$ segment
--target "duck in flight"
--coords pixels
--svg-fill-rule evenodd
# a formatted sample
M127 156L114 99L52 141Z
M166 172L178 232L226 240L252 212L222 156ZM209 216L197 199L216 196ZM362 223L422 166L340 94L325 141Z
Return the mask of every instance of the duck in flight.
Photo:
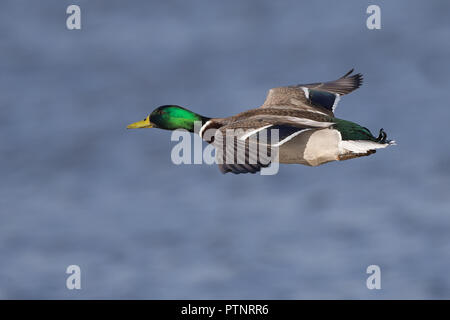
M197 134L204 140L213 144L216 149L216 161L222 173L255 173L270 165L271 160L289 164L293 163L316 166L333 161L340 161L370 155L383 148L396 143L388 139L384 130L380 129L377 138L368 129L351 121L336 118L333 113L341 97L360 87L363 79L360 73L352 75L353 69L335 81L286 86L270 89L263 105L227 118L211 118L202 116L187 109L176 105L165 105L157 108L143 120L131 124L126 128L157 128L169 130L184 129ZM278 137L272 141L266 138L276 131ZM257 148L252 148L250 142L256 142ZM272 157L276 152L277 158Z

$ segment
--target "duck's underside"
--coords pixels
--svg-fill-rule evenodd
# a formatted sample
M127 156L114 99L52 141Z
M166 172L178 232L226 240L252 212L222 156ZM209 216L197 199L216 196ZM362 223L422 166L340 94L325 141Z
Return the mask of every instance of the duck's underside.
M229 146L222 145L222 149L220 146L226 138L215 142L217 151L216 154L220 170L224 173L230 172L235 174L244 173L255 173L274 162L286 164L301 164L309 166L317 166L334 161L341 161L370 155L376 152L376 149L384 148L395 142L386 140L384 131L380 134L379 141L367 140L343 140L341 132L335 128L311 129L291 129L290 135L286 137L283 130L279 130L280 133L279 140L271 141L270 135L267 129L262 130L252 136L254 140L245 139L245 143L235 138L234 149L230 152ZM257 144L253 148L250 144L252 141Z
M312 130L299 135L282 145L279 149L279 162L287 164L302 164L312 166L316 166L333 161L340 161L370 155L376 152L376 149L385 148L390 143L379 143L371 141L343 141L338 130L325 128L320 130Z
M384 148L396 142L387 140L387 136L382 128L378 137L374 137L367 128L361 127L355 123L335 118L330 126L324 128L307 126L265 125L257 129L251 129L238 133L232 130L225 130L223 135L215 135L216 156L220 170L224 173L230 172L235 173L256 173L271 163L300 164L311 166L316 166L333 161L341 161L373 154L378 149Z

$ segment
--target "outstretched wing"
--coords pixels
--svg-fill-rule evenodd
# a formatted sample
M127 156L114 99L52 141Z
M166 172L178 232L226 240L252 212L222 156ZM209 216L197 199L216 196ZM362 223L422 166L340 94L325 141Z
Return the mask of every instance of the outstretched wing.
M315 83L307 84L301 84L293 87L305 87L309 89L313 89L341 95L344 95L350 93L360 87L362 84L363 79L362 74L358 73L353 75L351 75L355 69L352 69L340 78L336 80L328 82Z
M334 116L334 111L341 96L349 93L355 90L361 86L363 79L361 73L351 75L354 70L352 69L340 78L334 81L295 85L270 89L262 108L282 106L287 106L300 109Z
M222 127L215 133L214 145L216 149L216 158L220 171L223 173L231 172L236 174L243 173L255 173L268 166L278 155L278 148L291 139L300 134L307 131L326 127L333 124L324 122L317 122L315 126L313 123L278 122L273 120L263 121L256 121L253 119L246 119Z

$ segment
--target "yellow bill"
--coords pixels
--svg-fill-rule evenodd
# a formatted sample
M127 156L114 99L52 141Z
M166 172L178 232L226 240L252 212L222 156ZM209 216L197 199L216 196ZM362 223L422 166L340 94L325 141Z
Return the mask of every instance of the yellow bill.
M133 123L127 126L127 129L146 128L152 128L153 126L153 125L150 121L150 116L149 116L143 120Z

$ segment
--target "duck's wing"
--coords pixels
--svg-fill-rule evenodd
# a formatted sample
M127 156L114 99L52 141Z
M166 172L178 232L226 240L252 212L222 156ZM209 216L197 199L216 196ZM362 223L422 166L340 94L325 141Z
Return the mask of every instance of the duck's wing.
M334 111L342 95L345 95L355 90L361 86L363 79L362 74L359 73L351 75L355 69L352 69L340 78L334 81L295 85L270 89L262 108L282 106L283 107L290 107L324 114L334 116Z
M216 132L213 143L216 149L216 158L220 171L223 173L231 172L235 174L244 173L254 173L259 172L261 168L268 167L272 161L278 156L278 148L296 136L310 130L315 130L324 128L332 125L332 123L322 122L312 122L307 119L302 123L302 119L286 119L272 118L268 117L265 119L258 117L237 121L222 127Z

